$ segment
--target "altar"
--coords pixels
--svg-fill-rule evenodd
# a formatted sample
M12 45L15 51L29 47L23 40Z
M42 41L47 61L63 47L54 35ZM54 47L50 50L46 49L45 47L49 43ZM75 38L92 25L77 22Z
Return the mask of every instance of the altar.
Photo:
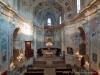
M54 54L55 53L51 50L46 50L44 53L44 57L47 58L53 58Z

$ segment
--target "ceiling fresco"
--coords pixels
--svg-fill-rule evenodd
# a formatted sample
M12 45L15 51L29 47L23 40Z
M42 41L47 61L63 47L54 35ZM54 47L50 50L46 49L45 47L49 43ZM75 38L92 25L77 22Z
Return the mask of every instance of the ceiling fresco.
M60 16L64 16L64 14L70 12L71 8L70 4L71 5L70 3L72 2L69 2L73 0L22 0L23 5L29 7L29 9L32 8L33 12L32 13L34 18L34 22L32 22L36 25L46 25L47 18L51 18L52 20L52 24L55 25L59 23L58 20Z
M55 25L60 22L57 20L59 19L59 15L60 17L63 12L63 10L62 6L57 3L53 2L47 3L49 2L42 2L38 4L33 11L33 14L39 22L37 22L43 25L46 25L46 22L48 18L51 18L52 20L52 25Z

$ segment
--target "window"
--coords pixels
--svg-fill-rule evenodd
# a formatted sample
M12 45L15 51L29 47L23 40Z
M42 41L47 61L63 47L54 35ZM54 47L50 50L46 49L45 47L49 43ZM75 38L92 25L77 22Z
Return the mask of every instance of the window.
M50 26L51 26L51 18L48 18L47 21L47 25Z
M59 18L59 24L63 23L62 22L61 15Z
M77 13L79 13L81 7L80 6L80 0L77 0Z

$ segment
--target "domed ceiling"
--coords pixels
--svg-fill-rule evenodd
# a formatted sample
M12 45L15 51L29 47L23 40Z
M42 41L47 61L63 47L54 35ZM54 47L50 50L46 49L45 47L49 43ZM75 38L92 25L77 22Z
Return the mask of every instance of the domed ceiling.
M63 21L66 14L67 12L67 14L70 13L71 9L72 11L72 2L73 4L72 0L22 0L24 3L24 5L29 7L30 8L31 7L33 11L32 14L33 12L33 19L34 19L33 23L36 25L47 25L47 19L50 18L51 18L52 24L53 25L58 25L59 23L59 18L61 15Z

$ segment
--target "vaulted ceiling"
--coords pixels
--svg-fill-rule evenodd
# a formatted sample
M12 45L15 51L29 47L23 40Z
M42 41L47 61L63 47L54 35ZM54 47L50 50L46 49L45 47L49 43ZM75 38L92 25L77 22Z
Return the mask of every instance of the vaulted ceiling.
M72 8L73 4L73 1L72 3L73 0L22 0L22 4L23 2L24 6L28 7L26 8L29 9L31 8L33 11L33 13L32 11L33 15L36 19L37 21L38 19L38 23L43 24L47 24L45 23L45 19L47 19L49 17L51 17L53 20L54 21L56 22L52 24L57 24L57 20L58 21L57 19L60 17L58 16L63 16L67 13L68 13L72 10L73 6Z
M61 7L65 10L63 11L67 11L68 13L69 9L70 11L73 3L73 0L22 0L22 1L25 6L32 7L35 9L37 6L44 6L44 8L49 5L50 7L50 5L55 7L56 8L60 9Z

